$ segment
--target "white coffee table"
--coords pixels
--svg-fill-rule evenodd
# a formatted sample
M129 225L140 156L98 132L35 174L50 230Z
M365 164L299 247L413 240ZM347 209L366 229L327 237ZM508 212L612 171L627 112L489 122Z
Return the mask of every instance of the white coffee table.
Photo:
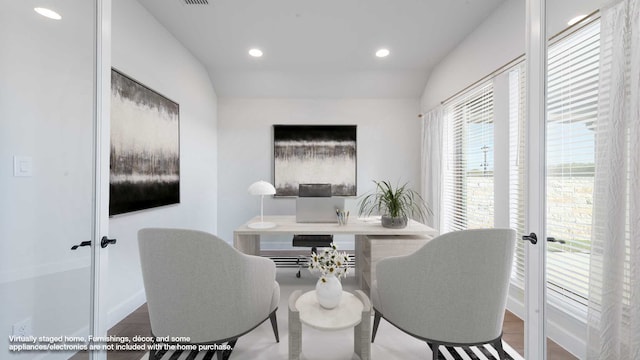
M299 360L302 348L302 323L320 330L331 331L340 330L354 327L354 351L361 360L370 360L370 352L371 306L369 300L365 293L359 290L355 290L355 295L344 291L340 303L335 309L324 309L317 302L315 291L308 291L303 294L301 290L295 290L289 298L289 360Z

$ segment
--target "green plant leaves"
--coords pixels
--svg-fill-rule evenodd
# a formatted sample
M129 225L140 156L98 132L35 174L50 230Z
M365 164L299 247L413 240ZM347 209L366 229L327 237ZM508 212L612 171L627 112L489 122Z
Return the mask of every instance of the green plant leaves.
M384 215L388 215L392 217L411 217L424 222L427 214L431 214L431 211L419 193L408 187L408 183L404 183L403 185L394 187L389 181L374 181L376 188L373 192L368 194L360 201L359 208L359 214L369 216L373 214Z

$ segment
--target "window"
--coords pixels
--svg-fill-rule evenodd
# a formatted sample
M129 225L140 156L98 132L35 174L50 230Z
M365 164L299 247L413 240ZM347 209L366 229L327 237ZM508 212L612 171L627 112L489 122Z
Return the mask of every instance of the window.
M548 50L546 146L546 221L548 241L547 264L547 301L555 309L574 316L577 321L585 320L589 293L589 263L591 247L595 159L595 125L597 120L600 58L600 23L597 19L552 42ZM481 227L508 226L516 230L519 239L524 233L527 208L526 199L526 182L528 166L525 162L525 109L525 61L521 61L447 102L444 107L446 129L444 150L443 189L441 232L446 232ZM524 241L517 241L512 276L512 296L522 299L524 284ZM559 322L570 321L569 326L579 325L563 317L554 319ZM625 303L629 302L629 286L624 289ZM626 258L620 261L628 260L630 252L627 248Z
M477 86L452 100L444 109L447 130L445 154L448 158L444 169L443 218L442 232L446 232L467 229L493 227L494 221L494 183L493 179L494 157L493 81L488 81Z
M595 21L549 46L548 63L547 144L546 211L547 234L554 242L548 242L547 263L547 283L549 302L558 305L564 310L573 310L579 314L584 314L587 304L589 272L589 259L592 222L594 178L594 125L597 117L599 54L600 46L599 21Z

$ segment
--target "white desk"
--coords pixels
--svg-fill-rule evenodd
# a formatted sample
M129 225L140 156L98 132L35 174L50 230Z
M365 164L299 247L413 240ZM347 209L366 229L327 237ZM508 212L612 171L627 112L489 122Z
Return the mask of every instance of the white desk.
M260 235L273 234L328 234L376 235L381 236L415 235L432 237L438 234L433 228L410 219L407 227L400 229L391 229L382 227L379 219L377 220L366 220L355 218L349 219L348 225L338 225L338 223L297 223L294 216L264 216L265 222L274 222L276 226L269 229L250 229L247 224L259 221L259 217L254 218L237 228L234 232L234 247L243 253L255 255L260 255Z
M407 227L400 229L391 229L382 227L379 219L364 219L352 218L345 226L337 223L297 223L294 216L265 216L263 220L275 223L275 227L267 229L250 229L247 224L259 221L259 217L254 218L237 228L234 232L234 247L245 254L260 255L260 236L268 234L300 235L311 234L348 234L355 235L356 265L356 277L362 289L368 291L372 279L371 271L375 266L375 262L380 256L371 256L370 243L369 239L375 239L379 243L390 243L385 248L391 248L388 255L400 255L414 251L417 246L407 246L407 243L421 244L437 235L437 231L430 227L410 219ZM383 254L388 250L377 251Z

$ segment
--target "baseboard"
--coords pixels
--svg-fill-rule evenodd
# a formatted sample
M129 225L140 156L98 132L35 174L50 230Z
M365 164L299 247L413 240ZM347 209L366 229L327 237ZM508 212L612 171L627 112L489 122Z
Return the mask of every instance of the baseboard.
M586 359L586 324L570 315L565 313L551 305L547 305L547 336L566 350L579 359Z
M108 329L109 329L121 321L130 314L146 302L146 296L143 288L131 296L108 311L107 318L108 319L107 324Z
M509 311L521 319L524 319L525 313L524 302L519 299L524 295L520 291L513 286L510 286L509 293L506 306Z

